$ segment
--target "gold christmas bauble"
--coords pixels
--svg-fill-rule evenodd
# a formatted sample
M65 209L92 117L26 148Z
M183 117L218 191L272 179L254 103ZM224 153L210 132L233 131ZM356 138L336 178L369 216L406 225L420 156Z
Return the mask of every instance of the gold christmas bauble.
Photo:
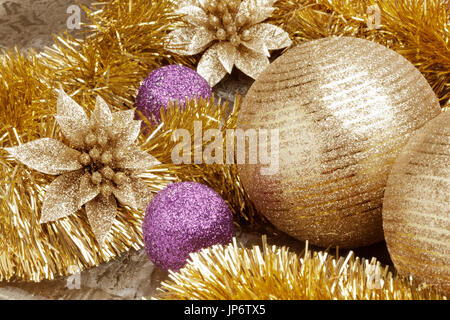
M252 129L259 133L259 159L268 160L260 155L268 154L271 161L250 162L248 151L253 148L246 148L247 162L238 166L243 186L259 212L279 229L294 237L321 246L357 247L373 244L383 239L381 211L384 189L392 164L412 133L440 113L440 107L434 92L420 72L402 56L385 47L370 41L349 37L329 37L300 45L289 50L270 65L251 87L244 101L239 115L237 127L248 133ZM279 139L273 138L278 131Z
M388 180L383 205L383 226L388 249L394 264L399 273L406 276L411 276L416 280L439 286L446 295L450 296L450 112L445 112L428 123L412 137L396 161Z

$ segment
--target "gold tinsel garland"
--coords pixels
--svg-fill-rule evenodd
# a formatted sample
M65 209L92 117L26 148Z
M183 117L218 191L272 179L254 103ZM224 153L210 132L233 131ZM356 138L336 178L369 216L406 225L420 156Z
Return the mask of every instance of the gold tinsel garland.
M178 25L180 17L173 14L173 2L168 0L149 1L145 0L111 0L96 4L95 12L85 8L91 21L85 26L88 31L83 39L75 39L66 34L55 38L55 45L39 54L33 52L21 53L16 50L4 52L0 60L0 281L12 279L39 281L73 273L111 259L130 248L142 248L141 222L143 213L121 208L105 247L99 248L90 229L83 210L73 217L41 227L37 223L44 193L52 179L29 169L7 157L4 147L9 147L43 137L61 138L61 133L55 124L56 90L60 85L81 105L92 110L97 95L101 96L117 111L134 107L134 96L139 84L151 70L166 64L177 63L194 66L197 59L171 55L165 48L164 37ZM331 35L352 35L375 40L390 47L406 57L424 73L443 103L449 98L449 78L448 21L442 1L434 0L417 1L405 0L395 6L388 0L378 2L384 13L383 29L368 31L365 24L367 1L351 2L347 0L280 0L272 22L289 32L293 40L299 42ZM242 187L234 166L216 165L198 165L176 166L167 162L142 176L154 192L161 190L170 181L191 180L209 184L224 197L238 217L253 223L258 220L251 202ZM206 128L219 128L225 114L226 104L214 109L212 100L188 106L196 112L184 113L170 107L163 125L140 139L147 151L162 160L169 158L171 130L200 118ZM233 128L237 109L224 127Z
M264 236L262 248L258 246L249 249L237 244L236 239L228 246L214 246L191 255L187 265L177 273L170 272L169 280L162 283L156 299L169 300L330 300L425 300L446 299L430 286L416 284L412 281L392 274L387 267L383 267L375 258L369 260L357 258L351 251L346 257L334 257L325 252L312 252L306 247L304 254L300 257L285 247L269 246Z
M135 93L140 82L153 68L172 63L190 64L189 60L171 56L164 48L164 37L173 27L177 18L168 14L173 9L169 0L147 1L123 1L116 0L99 4L100 10L87 12L92 22L86 26L89 30L82 41L66 35L56 37L56 44L51 48L46 48L42 53L10 51L4 52L0 59L0 224L0 281L14 279L18 280L39 281L73 273L109 260L131 248L139 249L143 246L141 230L143 213L124 207L119 208L117 219L102 248L98 245L89 226L85 212L81 210L74 216L39 226L40 213L45 192L53 178L41 174L13 160L3 148L15 146L40 138L63 139L53 116L56 110L56 89L61 86L82 106L92 110L97 95L102 96L112 107L114 111L125 110L133 107ZM151 172L146 172L143 176L153 193L160 190L177 177L157 167ZM210 102L199 103L197 112L203 114ZM205 115L209 118L218 117L218 110Z
M278 9L272 16L272 21L290 34L292 39L296 43L332 36L352 36L374 41L388 47L402 55L417 67L426 78L434 90L443 106L450 97L450 41L449 4L448 0L349 0L279 0L276 5ZM374 24L377 22L376 15L379 8L379 28Z

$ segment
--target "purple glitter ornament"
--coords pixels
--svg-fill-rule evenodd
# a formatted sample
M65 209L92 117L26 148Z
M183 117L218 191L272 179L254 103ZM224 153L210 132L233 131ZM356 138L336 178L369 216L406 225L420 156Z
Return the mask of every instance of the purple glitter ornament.
M160 68L154 71L144 80L139 89L136 99L136 106L138 110L154 124L160 123L161 119L160 109L164 106L165 110L170 101L179 101L181 108L185 105L186 99L203 98L208 98L212 97L212 90L207 81L195 71L185 66L177 65L168 65Z
M205 185L193 182L182 182L169 185L166 189L159 192L148 205L143 223L143 232L146 251L150 259L154 264L163 269L176 271L184 266L189 254L217 244L225 245L230 243L234 234L232 213L228 206L217 192Z

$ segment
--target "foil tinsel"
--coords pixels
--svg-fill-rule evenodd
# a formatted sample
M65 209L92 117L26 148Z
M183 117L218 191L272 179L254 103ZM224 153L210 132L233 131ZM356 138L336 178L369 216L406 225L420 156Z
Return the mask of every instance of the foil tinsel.
M56 101L55 87L61 83L65 91L87 108L93 108L96 97L100 95L116 111L133 108L135 95L139 84L151 70L167 64L178 63L194 67L198 62L199 56L189 57L168 52L163 39L183 22L182 16L173 14L173 0L109 0L97 4L91 9L86 8L89 20L82 30L87 30L85 39L75 39L67 35L57 35L53 46L38 54L31 51L25 53L8 49L0 57L0 280L27 280L38 281L72 273L112 259L131 248L139 249L143 246L141 230L142 212L120 207L105 246L99 248L83 210L68 218L39 225L40 212L46 188L54 179L49 176L15 163L3 149L45 137L64 139L54 120ZM371 1L329 0L281 0L276 2L272 18L266 22L284 28L296 43L331 35L352 35L380 42L406 57L424 74L443 104L449 97L449 80L448 17L445 2L437 0L377 1L384 13L381 30L368 30L366 10ZM169 181L192 180L210 185L224 197L239 221L254 223L260 221L234 167L219 165L195 165L185 166L163 165L141 175L154 193L163 189ZM198 118L211 127L219 127L227 108L217 108L210 101L198 103L194 113L176 114L177 120L173 124L167 121L156 130L153 139L139 139L146 143L144 149L159 159L170 159L171 131L182 123L186 125ZM235 113L228 124L231 129L236 118ZM168 115L179 111L170 108Z
M388 47L403 56L417 67L428 81L443 105L450 99L450 27L449 0L376 0L279 0L276 4L277 9L268 22L283 28L288 33L295 44L331 36L351 36L370 40Z
M433 286L415 283L412 279L399 277L391 272L387 266L383 266L374 258L370 260L357 258L352 251L346 256L332 256L325 252L314 252L306 248L302 256L289 252L288 248L268 245L264 236L262 246L247 248L237 243L236 239L228 246L214 246L190 255L187 265L177 273L171 272L168 280L162 283L158 293L153 299L170 300L414 300L445 299Z

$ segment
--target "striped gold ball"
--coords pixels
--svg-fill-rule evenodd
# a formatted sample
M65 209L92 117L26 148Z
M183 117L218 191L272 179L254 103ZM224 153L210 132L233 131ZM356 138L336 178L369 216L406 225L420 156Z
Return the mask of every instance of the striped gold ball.
M392 171L388 179L383 206L383 226L388 249L394 264L399 273L405 276L412 276L415 280L438 286L446 295L450 297L450 112L444 112L431 121L413 136L394 164Z
M239 172L244 188L260 213L279 229L300 240L308 240L313 244L324 247L333 246L348 248L368 245L381 241L383 237L381 210L384 191L389 173L393 163L413 132L440 113L440 106L432 89L420 72L402 56L385 47L370 41L351 37L330 37L305 43L289 50L271 64L251 87L242 105L237 124L238 129L279 129L279 170L273 175L263 175L260 170L266 164L238 164ZM274 148L268 140L269 149Z

